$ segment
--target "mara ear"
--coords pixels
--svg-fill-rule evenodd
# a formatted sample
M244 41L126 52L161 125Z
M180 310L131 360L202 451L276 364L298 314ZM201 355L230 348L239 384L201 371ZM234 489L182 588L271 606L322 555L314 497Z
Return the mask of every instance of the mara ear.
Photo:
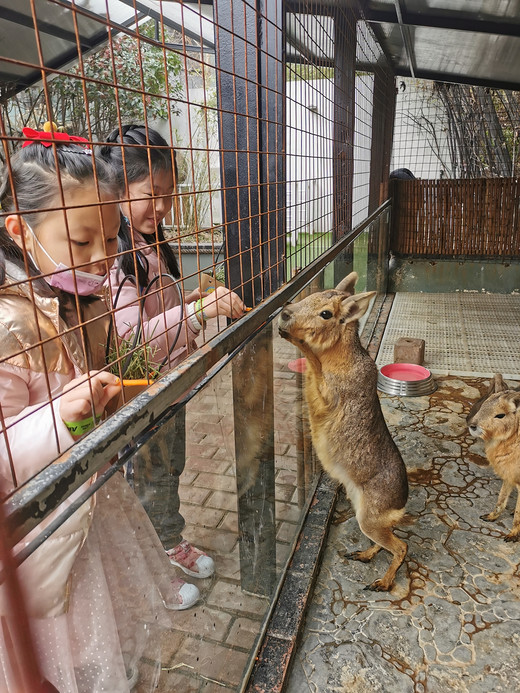
M509 390L509 386L504 382L502 375L497 373L494 377L493 381L491 383L490 388L490 392L487 394L503 392Z
M517 412L520 408L520 392L512 391L507 394L508 398L513 404Z
M376 294L378 292L373 291L345 297L342 301L342 318L343 322L348 323L360 319L365 314L369 307L371 300Z
M338 291L346 293L350 296L355 293L355 285L358 279L358 275L357 272L350 272L345 278L341 280L335 288Z

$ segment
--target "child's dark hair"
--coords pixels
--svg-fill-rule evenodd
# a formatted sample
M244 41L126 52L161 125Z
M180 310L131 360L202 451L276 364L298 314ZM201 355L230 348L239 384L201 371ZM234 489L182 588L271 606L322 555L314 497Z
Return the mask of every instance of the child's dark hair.
M109 192L116 201L120 190L118 181L111 167L99 157L95 161L90 152L86 153L85 147L69 142L58 142L53 146L45 146L37 141L17 151L9 160L2 173L0 180L0 202L2 214L0 220L0 285L4 285L6 273L6 259L25 271L24 253L8 234L4 224L4 218L11 214L20 214L31 227L36 228L49 209L58 208L61 204L59 185L65 194L69 189L94 179L95 172L100 192ZM44 295L52 294L49 285L41 279L34 282L36 290ZM29 268L31 276L41 274L29 260ZM59 172L55 169L57 161Z
M101 156L113 165L122 187L149 177L158 171L173 171L175 183L178 175L175 151L156 130L142 125L128 124L112 131L106 138L106 142L123 145L122 146L104 145L100 150ZM134 249L129 224L121 224L119 235L119 252L118 265L124 275L136 276L136 264L137 266L137 282L142 289L148 284L148 264L144 255L136 250L137 262L134 262L134 253L128 252ZM169 274L176 278L180 277L179 267L173 250L165 240L162 224L157 225L157 238L143 233L144 240L150 244L158 242L161 256ZM141 145L126 147L124 145Z

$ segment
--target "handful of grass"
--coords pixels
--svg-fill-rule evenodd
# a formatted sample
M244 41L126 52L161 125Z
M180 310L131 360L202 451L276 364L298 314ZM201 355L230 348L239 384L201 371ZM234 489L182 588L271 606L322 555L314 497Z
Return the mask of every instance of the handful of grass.
M216 279L224 284L225 284L226 278L225 272L225 268L224 264L220 264L215 268L214 275L215 279Z
M118 338L117 347L114 343L108 353L109 372L125 380L151 380L157 377L159 373L160 364L154 360L158 347L152 347L148 344L140 344L138 339L137 346L134 346L135 337L132 333L128 339L122 338Z

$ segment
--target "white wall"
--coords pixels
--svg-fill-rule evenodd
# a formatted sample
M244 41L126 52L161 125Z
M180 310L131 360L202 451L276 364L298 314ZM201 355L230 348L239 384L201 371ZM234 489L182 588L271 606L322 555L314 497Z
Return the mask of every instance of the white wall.
M318 233L331 231L333 223L332 174L334 84L329 78L308 81L294 80L287 82L287 129L286 133L287 151L287 229L291 243L295 244L299 232ZM356 80L354 150L353 226L367 216L370 164L373 82L373 75L357 75Z
M286 83L286 163L287 183L286 187L287 207L286 222L290 240L295 243L298 232L323 233L331 231L333 222L332 175L334 85L331 79L307 80L291 80ZM211 187L216 191L211 194L212 217L208 210L199 220L199 228L221 223L220 164L217 119L211 117L208 130L200 126L202 109L197 103L204 104L204 92L202 87L189 87L189 105L179 103L180 115L172 117L179 158L186 158L183 167L187 174L180 190L193 190L191 147L208 148L209 154L194 154L196 165L205 167L209 156ZM373 74L356 76L354 152L353 211L353 226L366 218L368 207L373 101ZM169 138L167 123L158 126L165 137Z

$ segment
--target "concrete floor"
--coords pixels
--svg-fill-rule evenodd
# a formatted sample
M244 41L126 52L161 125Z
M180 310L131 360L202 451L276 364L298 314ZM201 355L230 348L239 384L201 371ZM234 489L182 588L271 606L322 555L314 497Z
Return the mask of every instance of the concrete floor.
M385 572L390 557L382 550L369 565L345 560L342 553L369 545L353 518L349 502L341 498L337 508L338 523L332 526L304 632L286 690L290 693L408 693L483 692L492 693L520 691L520 545L503 542L503 535L511 528L514 496L502 521L490 525L478 518L493 508L501 483L484 463L482 443L468 436L464 415L487 383L487 378L452 375L436 375L439 389L426 398L381 397L384 414L408 468L410 483L409 512L417 516L415 524L397 532L408 542L409 552L390 594L367 592L363 588ZM180 494L188 539L209 551L216 561L217 571L215 577L197 581L203 595L200 604L184 612L172 612L171 628L151 654L149 665L157 669L156 690L193 693L241 690L240 681L270 601L243 592L240 583L230 372L224 371L190 403L186 468L181 478ZM282 339L275 338L276 506L277 537L276 554L279 569L290 549L302 509L298 494L296 425L300 410L296 377L286 364L297 356ZM430 326L444 320L450 298L421 309L424 294L415 294L409 313L418 332L407 336L427 336L428 365L438 374L443 349L428 350L434 343L420 327L417 316L426 315ZM508 297L492 309L496 315L512 315L518 306ZM517 348L514 330L505 335L508 350ZM401 313L393 310L387 328L395 329ZM445 330L443 339L456 338L461 345L460 331ZM487 346L488 333L478 344Z
M215 561L216 573L208 579L191 579L172 566L172 577L181 577L198 586L202 597L195 606L184 611L172 611L169 619L148 648L139 670L144 672L134 691L138 693L220 693L240 690L243 677L271 602L269 597L244 587L244 576L252 574L254 566L241 558L236 471L232 368L228 365L189 402L186 409L186 467L180 478L180 510L186 522L183 537L208 552ZM310 487L305 490L297 448L298 422L301 418L301 378L287 367L289 362L299 356L297 349L274 334L274 499L270 498L276 537L269 559L255 567L263 575L274 569L277 575L281 574L298 533L307 495L312 493L312 473L308 470ZM257 440L263 430L264 411L260 405L250 421L251 445ZM253 378L245 383L242 402L249 393L255 394ZM258 473L258 467L251 463L252 478ZM214 321L209 327L216 331ZM173 440L163 444L176 444Z
M408 555L389 594L366 591L362 588L384 573L391 557L382 550L368 565L343 559L344 553L368 545L343 495L337 507L337 523L332 526L321 570L287 689L288 693L370 693L443 693L450 691L469 693L510 693L520 690L520 543L506 543L502 537L511 529L515 495L510 500L507 513L494 524L479 519L494 507L501 484L485 461L483 443L469 436L465 419L472 402L479 398L494 371L514 379L520 364L520 296L461 294L396 294L377 359L378 366L392 361L394 341L401 335L426 339L426 365L435 373L439 388L430 397L403 398L380 395L384 415L408 469L410 485L409 512L417 516L414 525L396 531L408 544Z
M362 590L388 568L389 555L383 550L367 565L342 558L345 552L369 546L343 496L338 504L336 523L332 527L305 628L286 690L290 693L413 693L443 693L450 691L473 693L510 693L520 690L520 543L506 543L502 537L510 530L516 497L514 493L504 517L492 524L479 519L494 507L501 484L485 461L482 442L471 438L464 423L467 412L489 381L485 377L437 376L438 390L428 397L412 398L380 396L385 417L408 468L410 484L408 511L416 516L415 524L395 532L408 542L409 551L390 594ZM430 320L437 317L423 310ZM518 362L509 369L518 369Z

